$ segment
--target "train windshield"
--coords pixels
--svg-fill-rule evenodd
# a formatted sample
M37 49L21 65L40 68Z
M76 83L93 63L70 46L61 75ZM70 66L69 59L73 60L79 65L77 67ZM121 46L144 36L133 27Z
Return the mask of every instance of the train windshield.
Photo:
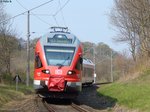
M45 48L45 52L48 65L57 66L69 66L71 64L75 49L74 47L57 47L45 46L44 50Z

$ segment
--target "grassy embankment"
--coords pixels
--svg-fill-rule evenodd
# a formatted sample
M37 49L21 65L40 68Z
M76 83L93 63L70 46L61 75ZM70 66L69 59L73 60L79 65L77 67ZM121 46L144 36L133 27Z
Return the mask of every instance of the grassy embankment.
M16 86L15 81L11 80L14 78L12 76L8 75L4 75L3 79L3 83L1 84L0 85L0 107L1 107L5 104L13 100L21 100L25 98L25 95L34 93L34 89L33 89L32 85L28 87L26 87L25 83L21 82L19 82L18 87L18 91L16 91Z
M19 85L18 91L14 90L16 89L14 85L9 86L11 85L1 85L0 83L0 107L5 104L13 100L20 100L24 99L26 94L30 94L34 92L33 88L31 87L27 87L24 85Z
M100 90L99 88L98 91L99 95L102 95L110 97L116 100L119 105L122 105L131 109L137 109L141 112L150 112L150 70L148 70L142 73L139 77L133 80L131 80L124 82L116 82L112 84L101 86Z

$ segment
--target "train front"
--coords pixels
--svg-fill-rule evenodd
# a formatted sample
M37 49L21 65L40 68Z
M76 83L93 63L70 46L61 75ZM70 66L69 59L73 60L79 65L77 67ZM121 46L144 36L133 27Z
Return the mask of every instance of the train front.
M34 88L39 92L42 94L47 95L50 97L70 97L68 96L73 97L75 96L81 91L82 87L81 79L82 67L82 49L80 41L74 35L69 33L70 32L64 32L64 30L60 31L55 31L54 29L54 31L50 33L45 35L39 39L36 45L35 52L35 61L34 80Z

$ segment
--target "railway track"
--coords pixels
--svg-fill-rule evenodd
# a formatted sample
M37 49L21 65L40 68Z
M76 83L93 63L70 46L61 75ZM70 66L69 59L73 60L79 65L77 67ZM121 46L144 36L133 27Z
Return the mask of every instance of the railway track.
M80 106L73 103L71 105L72 107L80 112L89 112L89 111L85 109Z
M56 110L49 104L45 101L43 101L43 104L48 111L49 112L56 112Z
M37 96L36 96L34 100L35 106L36 107L35 110L37 112L49 112L47 108L46 109L44 102L43 104L43 99Z
M69 112L67 111L74 112L91 112L74 103L70 103L69 105L58 105L49 103L44 99L36 97L35 99L35 103L36 107L37 107L35 111L38 112Z

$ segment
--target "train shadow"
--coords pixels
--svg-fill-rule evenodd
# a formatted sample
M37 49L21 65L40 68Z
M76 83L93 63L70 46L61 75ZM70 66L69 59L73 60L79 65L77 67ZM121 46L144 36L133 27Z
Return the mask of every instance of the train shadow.
M103 94L99 94L98 95L97 90L99 87L95 85L91 86L87 86L83 87L81 94L79 95L76 101L78 103L80 104L78 105L85 105L90 107L94 109L100 110L109 109L107 108L112 108L116 105L117 99L107 96L101 95Z
M68 99L64 99L54 98L48 98L44 99L47 103L57 105L70 105L72 101L73 100Z

